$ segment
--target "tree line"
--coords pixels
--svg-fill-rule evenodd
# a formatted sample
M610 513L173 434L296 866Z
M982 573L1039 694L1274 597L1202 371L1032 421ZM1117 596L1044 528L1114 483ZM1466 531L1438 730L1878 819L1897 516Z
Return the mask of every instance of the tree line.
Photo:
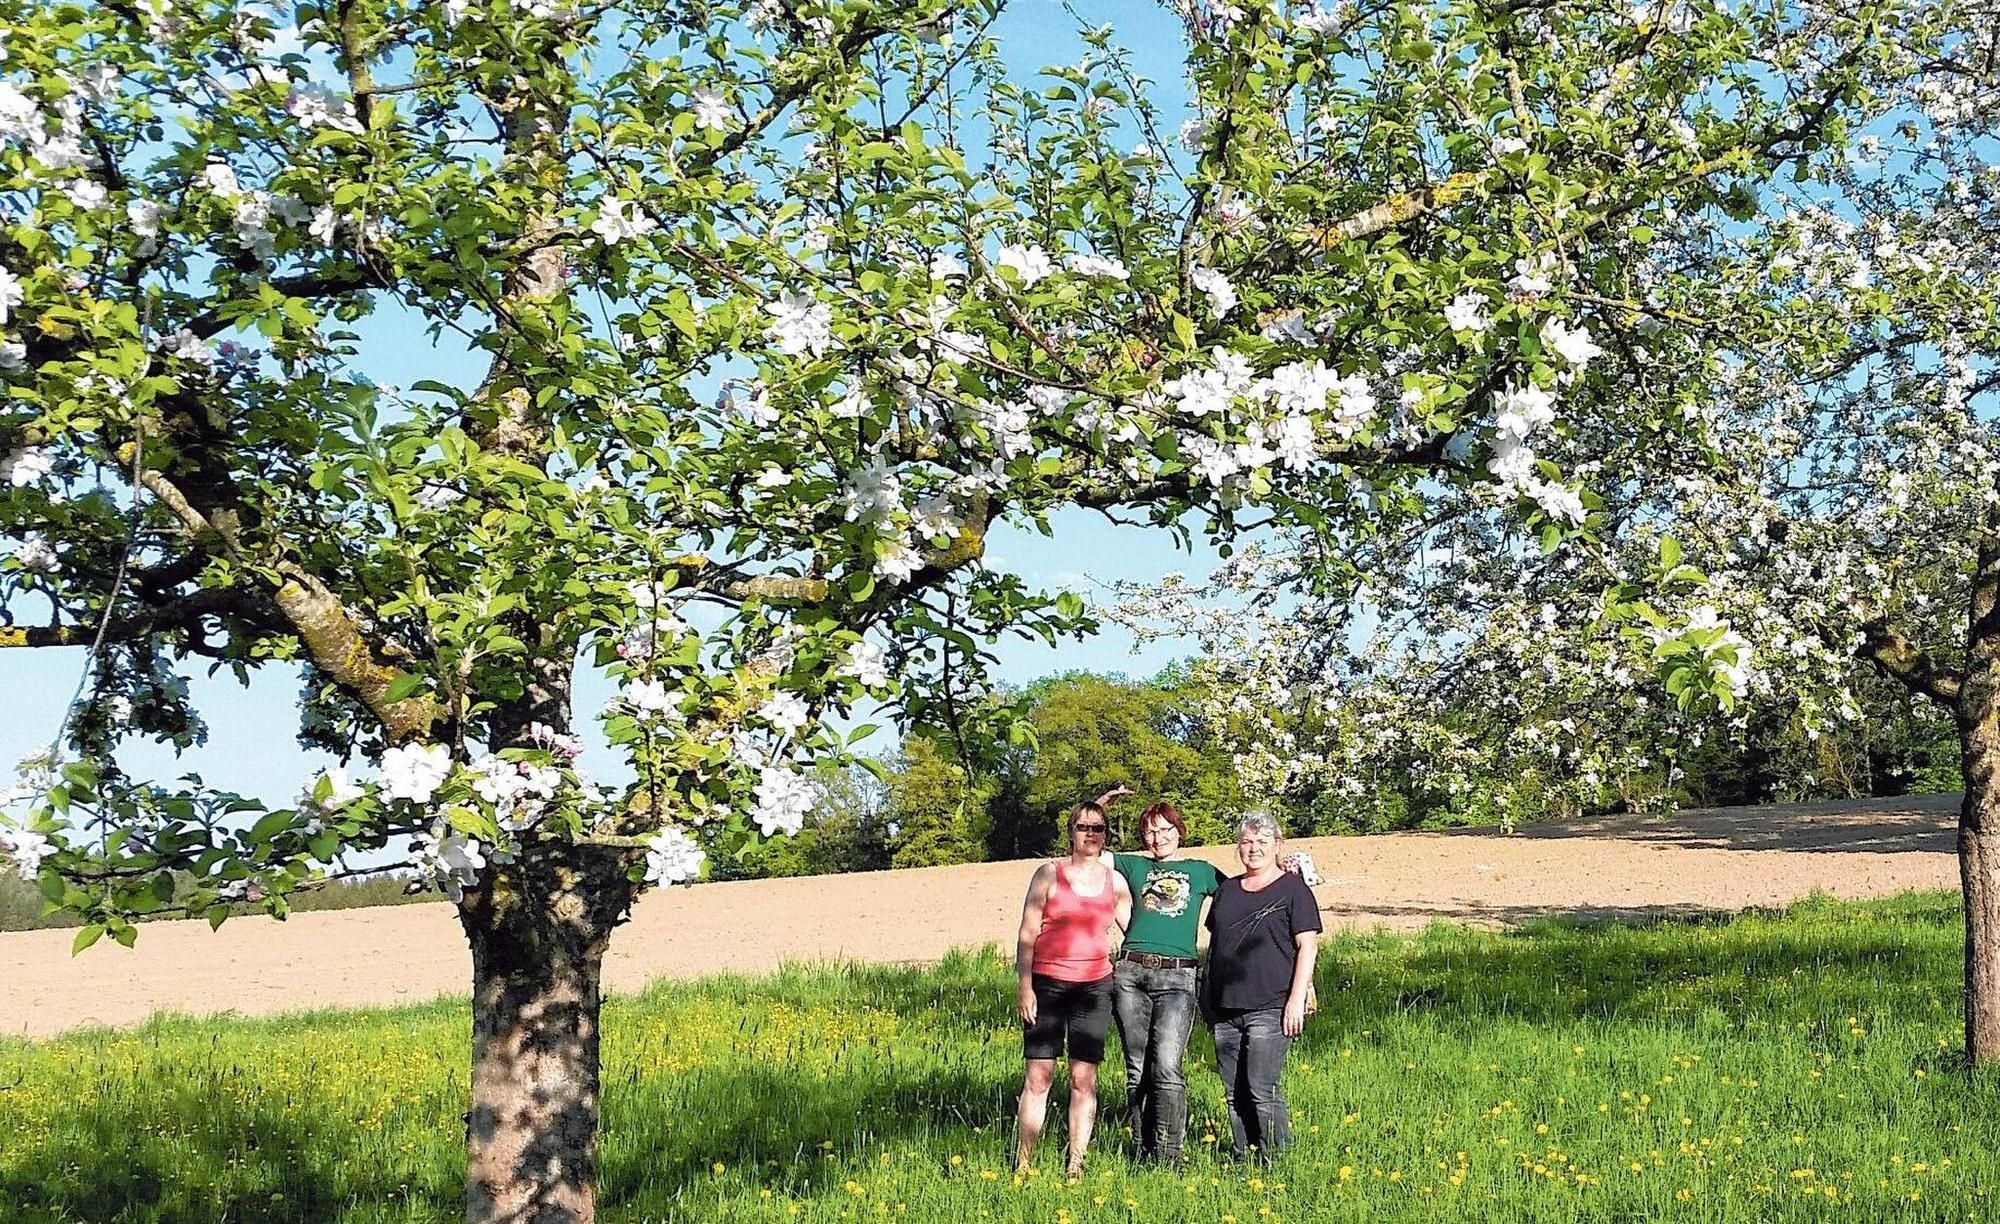
M1723 806L1951 792L1959 788L1959 751L1953 726L1885 680L1860 684L1855 717L1827 733L1810 732L1794 711L1759 706L1732 725L1724 718L1632 771L1581 786L1577 777L1541 769L1502 769L1474 762L1454 789L1439 786L1414 758L1425 750L1421 741L1384 755L1358 793L1312 780L1268 794L1246 793L1229 730L1209 714L1208 680L1200 663L1179 663L1147 678L1076 671L1043 677L998 699L1021 706L1023 734L995 755L974 759L942 734L914 734L888 757L816 770L817 803L802 832L717 865L717 879L796 876L1032 858L1056 852L1066 814L1075 803L1123 781L1139 796L1111 810L1114 849L1137 845L1133 824L1144 803L1163 798L1183 810L1193 846L1226 841L1238 814L1251 805L1272 809L1293 837L1522 823L1640 809ZM1485 710L1469 706L1438 711L1436 722L1468 736L1492 736Z

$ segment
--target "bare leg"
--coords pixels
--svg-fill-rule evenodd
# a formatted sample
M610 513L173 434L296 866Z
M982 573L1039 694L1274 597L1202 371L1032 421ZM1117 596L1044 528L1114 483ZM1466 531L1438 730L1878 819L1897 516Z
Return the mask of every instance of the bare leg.
M1090 1063L1082 1063L1072 1060L1069 1067L1070 1094L1069 1115L1069 1154L1067 1176L1073 1179L1081 1176L1096 1117L1098 1065Z
M1036 1145L1045 1127L1048 1098L1054 1074L1054 1059L1030 1059L1026 1061L1024 1085L1018 1104L1018 1140L1016 1170L1024 1170L1030 1166Z

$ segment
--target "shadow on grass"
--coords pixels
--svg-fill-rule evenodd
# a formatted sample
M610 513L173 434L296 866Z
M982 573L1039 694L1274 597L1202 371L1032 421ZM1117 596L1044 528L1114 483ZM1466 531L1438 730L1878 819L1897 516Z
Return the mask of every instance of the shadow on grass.
M1413 938L1401 955L1369 955L1383 937L1339 939L1329 944L1317 979L1323 1008L1315 1026L1319 1041L1335 1042L1346 1029L1375 1029L1420 1013L1449 1030L1471 1030L1498 1020L1551 1023L1583 1020L1647 1025L1684 1024L1698 1015L1734 1027L1813 1021L1863 1010L1880 1015L1929 1010L1942 993L1955 995L1962 948L1957 898L1941 894L1913 894L1863 909L1823 900L1806 901L1785 911L1721 912L1593 909L1562 916L1503 915L1523 925L1499 932L1438 925Z
M751 1028L758 1008L880 1009L897 1017L887 1038L830 1049L810 1060L715 1058L689 1071L649 1073L608 1065L601 1190L606 1220L678 1218L703 1184L750 1173L761 1185L801 1192L838 1185L879 1148L911 1146L989 1163L1004 1158L1019 1079L1019 1040L1006 964L990 952L955 956L926 971L872 966L789 971L763 983L722 979L621 1000L617 1010L740 1013ZM1419 1021L1439 1037L1473 1040L1496 1023L1682 1026L1696 1022L1744 1031L1865 1011L1879 1016L1930 1010L1957 985L1959 914L1951 896L1923 893L1861 908L1811 901L1780 915L1626 915L1542 919L1504 932L1437 926L1411 939L1354 935L1329 940L1318 979L1322 1009L1299 1046L1302 1056ZM119 1105L78 1100L58 1104L49 1139L0 1163L0 1205L9 1221L244 1222L454 1219L459 1211L456 1161L431 1160L417 1173L354 1167L365 1145L353 1119L317 1110L244 1103L235 1075L254 1075L256 1058L290 1055L302 1035L290 1034L218 1073L212 1064L176 1080L172 1069L140 1078L141 1091ZM194 1183L202 1171L234 1164L234 1184L255 1190L226 1200ZM217 1119L171 1139L155 1133L161 1116ZM1123 1097L1115 1048L1106 1063L1105 1105ZM1197 1115L1212 1108L1212 1083L1197 1083ZM1052 1101L1050 1143L1059 1143L1061 1101ZM1205 1036L1190 1055L1207 1065Z
M0 1176L0 1212L10 1224L196 1224L290 1224L348 1219L350 1210L362 1204L436 1203L439 1221L459 1214L460 1173L426 1182L382 1168L367 1169L344 1157L354 1137L347 1118L288 1115L281 1107L246 1107L218 1083L213 1092L179 1093L172 1107L177 1117L199 1108L214 1125L207 1133L169 1138L156 1133L148 1122L155 1111L144 1101L135 1102L130 1118L80 1108L61 1122L61 1141L42 1145L29 1156L13 1152ZM222 1171L236 1190L215 1186L209 1177Z

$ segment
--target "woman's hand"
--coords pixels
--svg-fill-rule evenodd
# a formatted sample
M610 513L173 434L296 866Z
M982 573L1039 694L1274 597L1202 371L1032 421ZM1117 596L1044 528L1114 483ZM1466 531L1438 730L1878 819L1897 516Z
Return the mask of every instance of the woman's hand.
M1289 1038L1296 1038L1302 1034L1307 1013L1307 1004L1304 998L1295 993L1288 997L1283 1009L1281 1024L1284 1035Z
M1038 1016L1038 1005L1031 978L1023 976L1019 983L1017 1007L1018 1013L1023 1023L1032 1027L1036 1023Z

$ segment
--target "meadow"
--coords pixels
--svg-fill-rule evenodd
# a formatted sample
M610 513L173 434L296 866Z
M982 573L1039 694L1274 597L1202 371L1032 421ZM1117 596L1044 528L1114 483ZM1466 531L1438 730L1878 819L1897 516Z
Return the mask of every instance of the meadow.
M1962 1071L1959 1028L1960 921L1956 896L1921 892L1871 903L1804 902L1781 912L1612 924L1545 921L1502 933L1439 924L1416 936L1343 936L1330 941L1318 974L1321 1005L1287 1072L1298 1144L1271 1168L1234 1166L1215 1152L1226 1131L1210 1045L1200 1033L1190 1054L1195 1157L1178 1173L1128 1164L1116 1120L1120 1075L1106 1067L1108 1127L1081 1183L1063 1182L1058 1122L1033 1177L1015 1178L1008 1163L1020 1061L1006 966L992 952L957 955L930 969L801 968L763 979L667 985L610 1003L606 1022L602 1200L604 1221L1223 1221L1379 1219L1624 1220L1989 1219L2000 1182L2000 1076ZM468 1021L462 999L425 1007L248 1021L159 1019L142 1029L0 1044L0 1211L8 1221L251 1224L264 1221L431 1222L457 1218Z

